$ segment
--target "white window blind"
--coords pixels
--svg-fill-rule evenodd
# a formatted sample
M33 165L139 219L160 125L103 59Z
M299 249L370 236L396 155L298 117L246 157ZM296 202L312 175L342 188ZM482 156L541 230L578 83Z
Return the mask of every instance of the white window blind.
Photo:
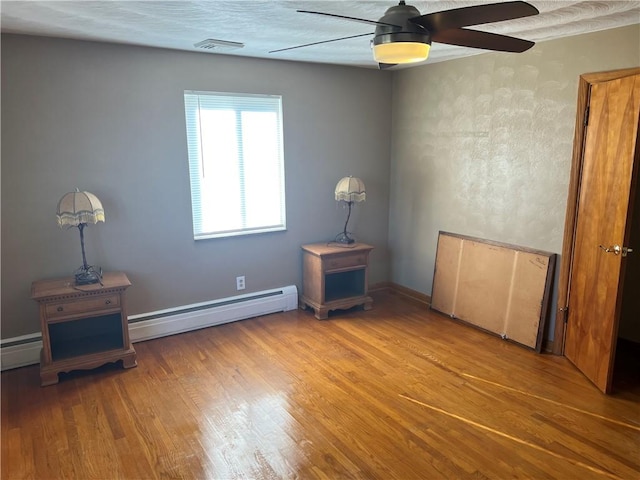
M194 239L200 239L284 230L286 226L282 120L282 104L280 96L217 93L211 92L185 91L184 95L192 203Z

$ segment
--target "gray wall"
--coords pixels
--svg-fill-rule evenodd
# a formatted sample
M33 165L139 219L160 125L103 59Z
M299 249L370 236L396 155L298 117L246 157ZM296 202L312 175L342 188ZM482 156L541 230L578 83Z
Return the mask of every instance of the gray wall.
M367 201L357 207L350 227L360 239L374 245L370 278L373 283L389 279L388 232L391 72L233 57L127 46L12 35L2 35L2 235L1 270L2 292L2 339L39 331L36 304L29 298L32 280L69 275L82 263L77 229L59 230L54 213L60 196L76 187L96 194L106 210L106 223L89 226L85 231L88 262L106 270L125 270L134 284L128 294L130 315L293 284L301 286L301 244L332 239L342 229L346 213L332 198L336 182L350 173L363 179L367 188ZM283 94L287 232L193 242L183 100L184 89ZM235 291L235 276L246 275L247 291Z
M623 28L540 43L526 53L515 55L492 53L404 70L394 76L389 242L392 260L391 281L431 295L438 230L442 230L510 243L557 253L561 252L576 110L578 78L579 74L640 66L640 25Z
M351 225L359 238L376 246L372 258L371 282L392 281L430 295L438 230L446 230L560 253L561 248L579 74L640 65L640 26L634 26L537 44L531 51L518 55L491 53L394 72L250 59L125 46L8 35L2 37L2 339L38 331L36 304L28 298L33 279L67 275L81 264L78 230L60 231L55 223L55 206L60 197L77 186L97 194L105 206L107 222L86 229L88 263L127 272L135 285L129 291L130 315L235 295L235 276L246 275L247 292L301 283L300 244L331 239L342 227L346 213L333 202L332 193L338 178L350 174L362 177L367 185L368 201L356 209ZM283 233L196 242L192 240L182 94L185 89L283 94L288 230Z

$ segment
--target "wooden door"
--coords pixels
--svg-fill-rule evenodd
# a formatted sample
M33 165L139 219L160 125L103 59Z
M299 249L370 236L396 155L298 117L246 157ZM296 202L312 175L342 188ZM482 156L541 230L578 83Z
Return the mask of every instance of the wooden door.
M610 391L622 296L625 260L625 248L629 246L630 226L634 181L638 168L637 140L640 106L640 73L592 84L588 94L588 114L585 132L575 220L575 228L568 293L568 309L564 353L580 370L604 392Z

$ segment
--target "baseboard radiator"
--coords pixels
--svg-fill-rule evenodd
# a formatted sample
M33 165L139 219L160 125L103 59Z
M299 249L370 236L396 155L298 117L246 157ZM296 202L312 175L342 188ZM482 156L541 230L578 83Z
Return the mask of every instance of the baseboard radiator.
M131 342L138 342L228 323L274 313L298 309L298 295L296 286L286 286L286 287L258 292L147 313L128 316ZM39 357L42 344L40 332L19 337L2 340L0 351L1 370L6 370L39 363Z

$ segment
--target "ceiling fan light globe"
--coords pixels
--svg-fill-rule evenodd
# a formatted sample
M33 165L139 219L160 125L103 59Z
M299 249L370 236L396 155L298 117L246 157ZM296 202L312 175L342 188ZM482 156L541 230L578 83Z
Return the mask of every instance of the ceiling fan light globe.
M373 52L374 58L377 63L390 64L404 64L425 61L428 57L430 49L430 44L419 42L393 42L389 43L373 44Z

